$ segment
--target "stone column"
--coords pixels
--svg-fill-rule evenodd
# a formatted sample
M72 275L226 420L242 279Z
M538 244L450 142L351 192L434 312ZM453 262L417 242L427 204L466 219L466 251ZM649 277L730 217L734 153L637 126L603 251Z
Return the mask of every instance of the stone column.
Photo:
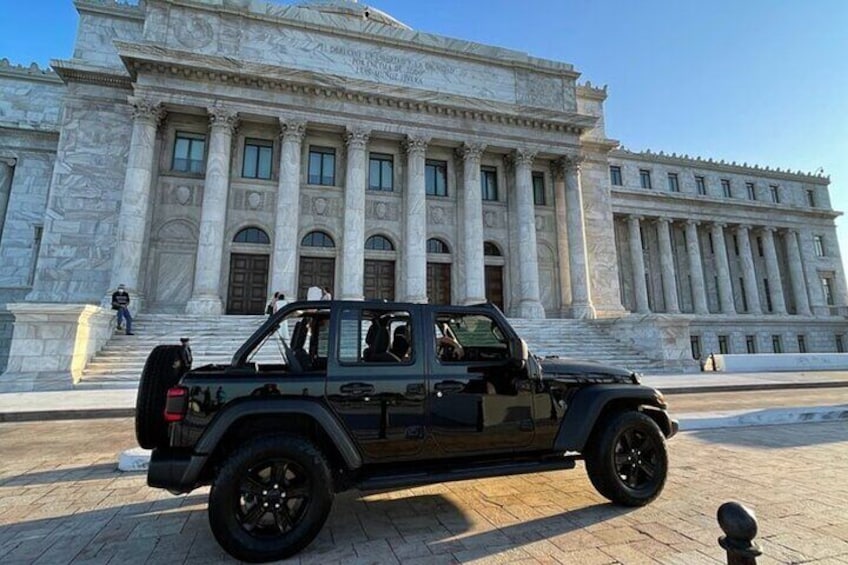
M769 284L770 296L773 312L779 315L785 315L787 312L783 292L783 288L774 241L774 236L775 228L770 227L766 227L761 230L761 235L763 242L765 261Z
M514 171L515 189L518 225L518 244L521 251L521 259L519 263L519 291L520 301L518 307L518 317L532 319L545 319L545 311L540 300L540 293L538 263L538 252L536 234L536 226L532 180L532 165L536 153L522 149L517 149L507 157L507 161Z
M762 312L757 282L757 278L751 249L749 233L749 226L743 225L736 226L736 235L740 246L740 250L742 265L742 272L745 289L745 295L749 313L754 314L761 314Z
M280 118L281 134L280 132L281 146L275 220L274 242L271 273L271 292L282 292L293 299L297 294L298 286L296 277L297 269L297 256L300 208L300 191L302 143L306 129L306 122Z
M588 256L586 243L581 174L581 168L582 156L568 156L565 161L566 170L565 175L565 191L570 267L570 277L572 298L571 313L573 318L586 319L592 319L597 316L592 302L589 274Z
M468 304L486 302L483 240L482 194L480 172L480 160L486 145L480 144L465 144L457 150L457 155L463 160L462 194L463 224L461 233L465 275L463 294L463 303Z
M341 265L342 294L340 298L344 300L363 300L364 294L365 198L367 164L366 149L370 134L366 129L348 129L344 137L347 148L347 157L345 179L345 204L343 242Z
M429 142L428 138L408 136L404 143L404 148L407 155L406 179L404 197L404 210L405 214L404 235L405 295L403 299L408 302L427 303L427 262L426 253L427 231L427 218L425 177L426 151Z
M12 158L0 158L0 240L2 240L2 236L8 204L10 197L16 159Z
M797 232L794 230L787 230L785 234L787 245L787 257L790 275L790 279L796 308L796 315L811 316L811 312L806 282L805 280L802 259L797 239Z
M666 218L658 218L656 222L658 235L664 299L667 313L673 314L680 313L678 299L674 261L669 230L671 226L670 220Z
M158 126L165 114L160 103L133 96L128 99L133 109L133 127L118 220L117 236L111 269L110 288L107 292L109 302L112 294L119 284L124 284L133 296L133 300L139 299L141 286L140 275L141 262L148 229L147 220L151 197L151 181L154 167L156 135Z
M226 222L232 143L232 139L238 120L237 112L219 106L208 108L210 120L210 138L205 176L194 284L192 296L186 307L187 314L216 315L223 313L223 304L219 289L223 259L224 234Z
M719 297L721 313L727 315L732 315L736 313L730 276L730 271L727 256L727 250L724 235L725 224L719 223L714 223L711 228L711 232L713 241L713 247L715 255Z
M687 252L691 282L691 287L695 314L701 315L705 315L709 314L703 270L698 231L698 222L690 219L686 221L686 236Z
M645 314L650 312L647 290L641 232L640 226L642 218L638 216L628 216L629 242L633 275L634 291L636 306L636 313Z
M562 315L571 314L566 311L566 306L571 304L570 270L568 246L568 233L567 214L565 196L565 164L563 159L551 163L551 169L554 187L558 260L558 271L560 286L560 302Z

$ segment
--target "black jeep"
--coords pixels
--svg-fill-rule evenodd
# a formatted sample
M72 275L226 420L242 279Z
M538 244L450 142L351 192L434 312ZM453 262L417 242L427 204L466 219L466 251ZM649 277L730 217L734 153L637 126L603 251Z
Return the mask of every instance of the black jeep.
M186 358L179 346L158 346L149 356L140 382L135 429L140 446L153 449L147 484L181 494L211 484L208 512L212 531L223 548L238 559L257 562L284 558L301 550L319 533L330 511L334 493L352 488L373 489L570 468L584 458L590 480L601 494L619 505L640 506L656 498L664 487L668 464L665 440L677 432L677 423L669 417L661 392L642 385L634 372L587 362L533 356L495 305L447 306L377 302L293 302L269 318L237 351L229 365L209 365L185 372Z

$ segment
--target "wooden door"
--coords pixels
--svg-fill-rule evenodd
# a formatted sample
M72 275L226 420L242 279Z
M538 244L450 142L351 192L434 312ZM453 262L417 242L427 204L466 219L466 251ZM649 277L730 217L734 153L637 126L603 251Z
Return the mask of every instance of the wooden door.
M428 302L431 304L451 304L451 265L444 263L427 263L427 284Z
M386 300L393 301L395 298L395 265L394 261L366 260L364 266L364 296L366 300Z
M300 300L305 300L307 296L307 291L310 287L315 286L323 288L326 287L330 289L331 293L335 296L334 286L335 274L335 260L331 258L301 257L299 267L299 281L297 297Z
M485 268L485 277L486 297L488 301L496 305L502 310L504 309L503 296L503 275L501 266L486 265Z
M231 259L227 307L227 314L258 315L264 314L265 307L268 300L268 289L269 255L240 254L232 253Z

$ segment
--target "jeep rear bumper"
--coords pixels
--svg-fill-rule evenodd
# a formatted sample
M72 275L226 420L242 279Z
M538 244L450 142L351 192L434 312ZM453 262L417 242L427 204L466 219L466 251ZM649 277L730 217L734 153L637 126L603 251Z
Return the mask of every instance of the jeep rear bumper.
M185 493L189 492L198 486L197 480L207 459L207 455L195 455L175 452L159 449L154 449L151 455L147 478L147 484L152 487L165 489L177 493Z

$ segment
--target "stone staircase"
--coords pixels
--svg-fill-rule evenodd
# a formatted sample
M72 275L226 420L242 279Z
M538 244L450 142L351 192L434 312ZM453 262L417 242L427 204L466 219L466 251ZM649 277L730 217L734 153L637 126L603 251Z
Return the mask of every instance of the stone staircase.
M157 344L178 344L181 337L190 337L195 366L211 363L228 363L242 342L266 320L265 316L205 316L141 314L133 321L135 336L127 336L119 331L89 363L77 388L82 389L117 388L133 388L137 386L147 356ZM597 361L641 371L656 370L656 366L649 359L632 348L618 341L588 321L564 319L532 320L511 319L512 323L519 335L525 338L532 352L540 356L557 355Z

